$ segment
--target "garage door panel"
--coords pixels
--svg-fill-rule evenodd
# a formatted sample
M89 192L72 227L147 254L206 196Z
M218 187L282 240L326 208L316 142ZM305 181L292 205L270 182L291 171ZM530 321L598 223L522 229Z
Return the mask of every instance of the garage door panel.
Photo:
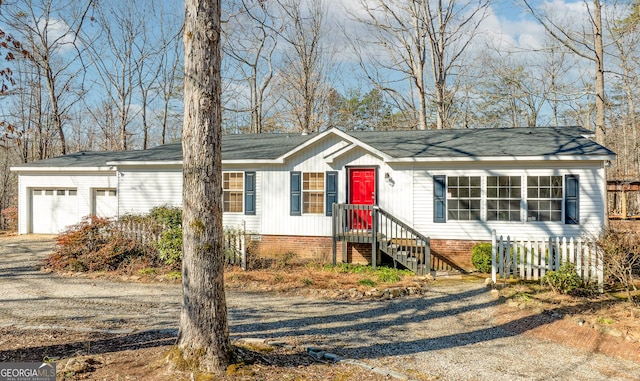
M115 189L95 189L94 192L94 215L100 217L107 218L116 217L118 208L117 199L117 194Z
M78 202L77 191L74 189L36 189L32 191L32 213L31 224L33 233L48 234L56 234L64 230L67 226L75 224L79 221L78 212Z

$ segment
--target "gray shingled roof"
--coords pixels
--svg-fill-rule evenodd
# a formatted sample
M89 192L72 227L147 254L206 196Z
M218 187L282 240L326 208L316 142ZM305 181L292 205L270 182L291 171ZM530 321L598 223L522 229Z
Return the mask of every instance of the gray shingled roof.
M547 127L525 128L504 128L425 131L347 132L350 136L395 158L427 157L503 157L526 156L584 155L614 155L612 151L584 137L590 131L577 127ZM242 135L223 135L222 155L224 160L269 160L278 158L317 135L279 134ZM24 167L105 167L107 162L134 161L182 161L182 151L180 142L152 148L147 150L104 152L81 152L22 165Z
M20 165L19 167L100 167L105 167L108 161L118 160L137 151L102 151L100 152L79 152L49 159L42 160Z
M582 136L592 132L579 127L545 127L527 128L512 128L463 129L449 130L406 131L388 132L354 132L348 134L394 158L419 157L492 157L578 155L610 155L614 152Z

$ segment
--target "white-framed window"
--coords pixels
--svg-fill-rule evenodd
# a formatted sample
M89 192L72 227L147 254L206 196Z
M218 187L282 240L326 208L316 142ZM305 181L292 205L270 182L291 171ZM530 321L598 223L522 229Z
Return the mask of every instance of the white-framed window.
M483 221L492 222L496 221L511 222L557 222L567 224L580 224L580 188L579 175L570 173L558 175L505 175L499 174L472 176L450 176L443 174L433 175L433 222L444 223L448 221Z
M104 196L115 197L117 193L118 192L114 189L97 189L95 190L96 196Z
M325 174L322 172L302 172L302 214L324 214L325 185Z
M527 176L527 221L562 221L563 187L563 176Z
M77 189L33 189L31 193L35 196L41 196L39 195L48 196L76 196L77 194Z
M487 192L486 199L486 217L488 221L521 221L522 176L487 176L487 183L486 188Z
M481 220L481 199L482 195L481 176L447 176L447 218L450 220Z
M243 213L244 182L244 172L223 172L223 212L236 213Z

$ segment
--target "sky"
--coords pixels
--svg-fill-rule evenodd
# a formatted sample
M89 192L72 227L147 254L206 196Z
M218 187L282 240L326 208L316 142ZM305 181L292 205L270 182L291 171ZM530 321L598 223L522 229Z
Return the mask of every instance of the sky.
M488 42L508 52L521 52L523 58L532 50L545 48L545 32L542 26L519 5L520 0L494 0L490 7L489 16L484 20L481 30L470 49L485 49ZM351 33L357 33L358 24L350 20L350 14L357 13L359 0L327 0L329 15L328 19L334 25L328 35L328 42L337 53L335 59L343 62L343 66L352 65L348 70L352 70L354 75L341 75L349 79L334 85L341 90L347 90L359 87L362 83L357 83L357 59L339 26L347 25L347 36ZM532 0L533 7L538 7L543 5L552 8L554 15L563 15L568 18L574 18L585 13L586 8L583 0ZM183 2L174 0L161 0L166 9L173 9L179 15L183 15ZM54 33L63 26L54 22L49 24L50 31ZM223 0L223 5L231 3L235 0ZM585 70L589 70L589 63L585 63ZM363 82L365 89L367 84Z

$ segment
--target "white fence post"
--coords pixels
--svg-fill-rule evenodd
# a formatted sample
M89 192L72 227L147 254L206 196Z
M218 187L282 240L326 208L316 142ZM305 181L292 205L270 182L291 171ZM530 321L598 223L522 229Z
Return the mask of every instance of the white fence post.
M494 285L497 281L497 254L496 235L496 231L492 229L492 263L491 278Z
M241 266L242 270L247 270L246 245L246 223L243 219L242 225L241 238Z

